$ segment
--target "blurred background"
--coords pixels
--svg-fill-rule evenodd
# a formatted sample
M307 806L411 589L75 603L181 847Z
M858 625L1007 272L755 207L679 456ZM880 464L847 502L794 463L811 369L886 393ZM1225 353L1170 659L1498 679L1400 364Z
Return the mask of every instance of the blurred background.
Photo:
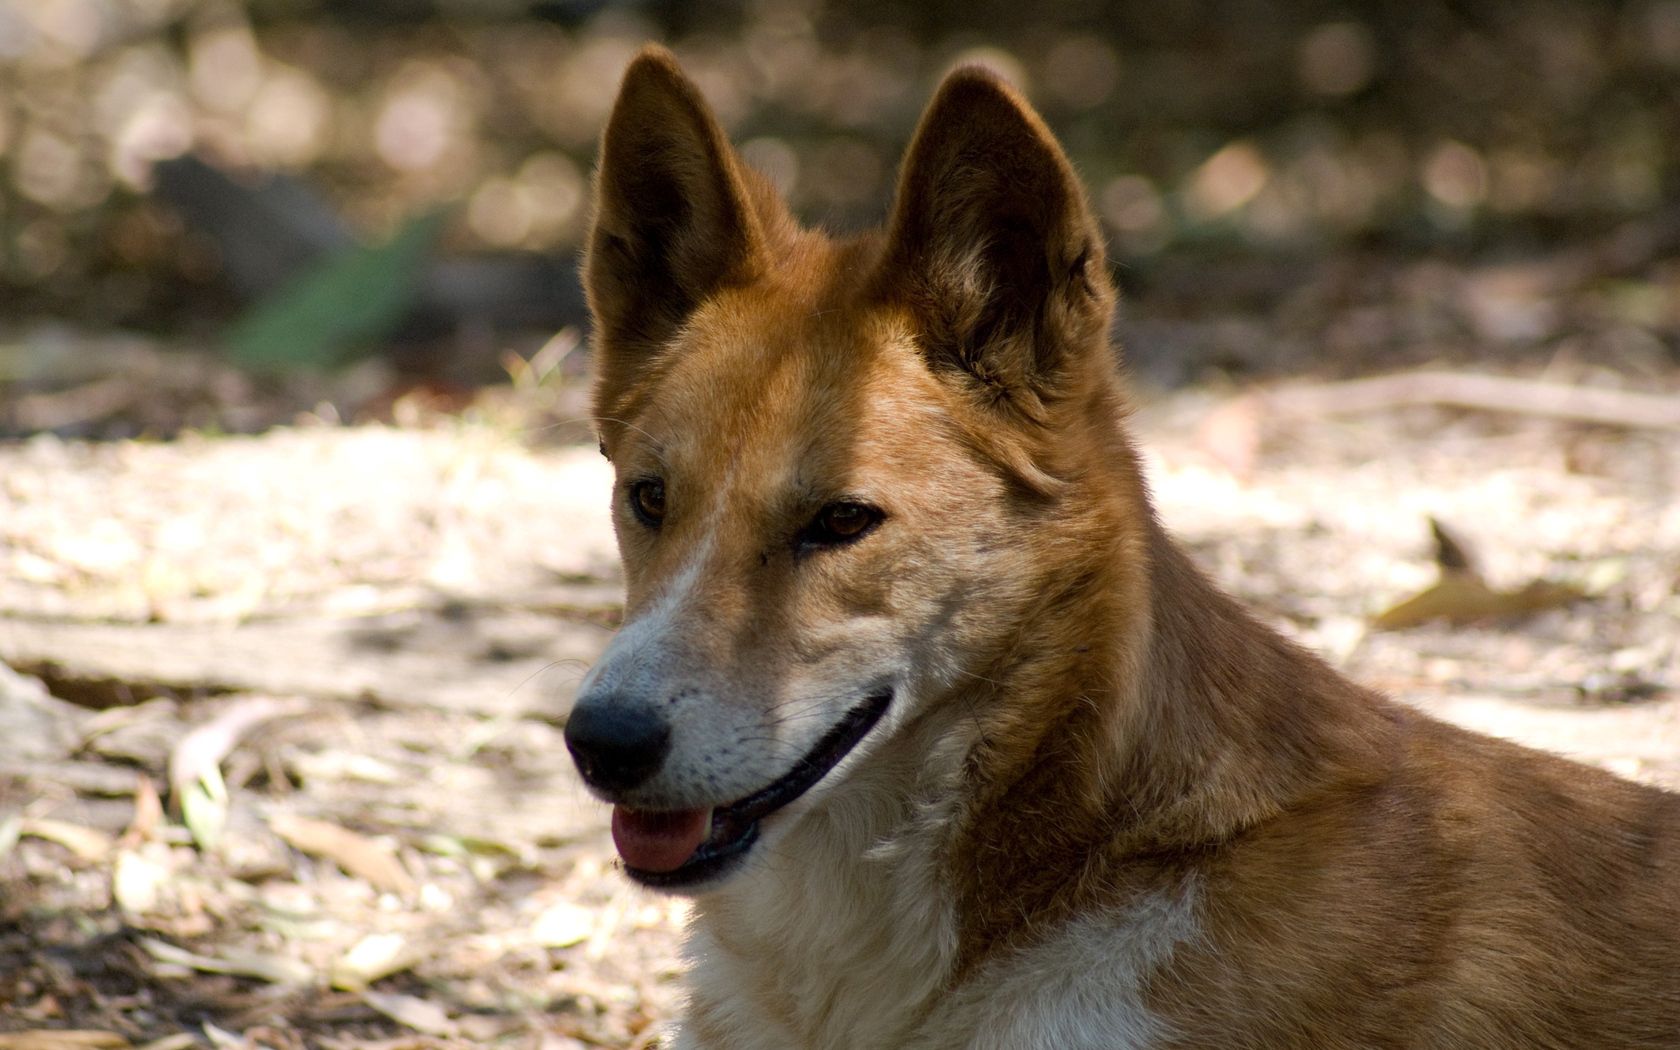
M1143 379L1170 386L1217 374L1309 369L1338 373L1453 358L1569 352L1638 371L1674 361L1680 322L1680 2L1381 0L1363 3L1078 1L1039 6L993 0L721 0L0 0L0 432L117 436L201 427L257 430L322 401L347 418L376 414L417 387L447 407L526 362L557 331L586 324L574 273L595 142L626 60L648 39L672 45L751 162L773 177L805 220L845 230L881 220L902 147L941 72L965 58L992 62L1021 84L1065 142L1092 190L1129 303L1123 333ZM583 355L551 354L543 365L582 371ZM111 377L128 375L150 396L125 396Z

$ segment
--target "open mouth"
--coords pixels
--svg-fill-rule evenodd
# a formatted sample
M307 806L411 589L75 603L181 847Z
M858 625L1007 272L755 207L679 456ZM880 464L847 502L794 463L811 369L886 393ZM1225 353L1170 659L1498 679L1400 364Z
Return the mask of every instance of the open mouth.
M893 694L889 691L871 696L850 711L780 778L745 798L725 806L679 811L637 811L616 806L612 824L614 840L629 875L641 884L658 888L673 888L703 882L718 876L744 855L758 839L760 820L799 798L832 770L871 730L888 708Z

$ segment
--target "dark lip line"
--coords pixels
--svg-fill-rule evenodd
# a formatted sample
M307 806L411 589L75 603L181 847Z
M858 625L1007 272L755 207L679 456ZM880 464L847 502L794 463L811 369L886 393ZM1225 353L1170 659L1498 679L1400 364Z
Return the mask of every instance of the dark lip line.
M725 829L725 841L714 849L704 845L683 866L667 872L651 872L625 865L627 874L648 887L677 887L704 881L722 873L750 848L758 837L758 821L794 801L818 783L868 735L889 707L894 694L890 689L872 695L846 713L786 774L751 795L713 811L713 827Z

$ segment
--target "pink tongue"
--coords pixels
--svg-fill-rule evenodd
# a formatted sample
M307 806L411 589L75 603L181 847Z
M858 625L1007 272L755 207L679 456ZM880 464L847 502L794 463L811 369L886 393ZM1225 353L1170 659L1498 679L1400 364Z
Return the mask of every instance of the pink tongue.
M612 819L612 833L616 848L626 864L639 870L662 873L675 870L690 858L709 834L712 812L710 808L660 812L643 812L615 806Z

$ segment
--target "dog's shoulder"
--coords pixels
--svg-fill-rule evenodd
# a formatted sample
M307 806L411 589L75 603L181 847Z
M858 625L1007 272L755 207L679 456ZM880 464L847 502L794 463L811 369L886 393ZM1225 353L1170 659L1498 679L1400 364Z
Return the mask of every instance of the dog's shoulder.
M1179 946L1201 938L1198 882L1191 876L1128 897L1105 908L1082 913L1043 932L1034 943L991 960L939 1005L911 1046L918 1050L999 1050L1023 1047L1056 1047L1071 1050L1142 1050L1166 1044L1173 1026L1149 1005L1149 979Z

